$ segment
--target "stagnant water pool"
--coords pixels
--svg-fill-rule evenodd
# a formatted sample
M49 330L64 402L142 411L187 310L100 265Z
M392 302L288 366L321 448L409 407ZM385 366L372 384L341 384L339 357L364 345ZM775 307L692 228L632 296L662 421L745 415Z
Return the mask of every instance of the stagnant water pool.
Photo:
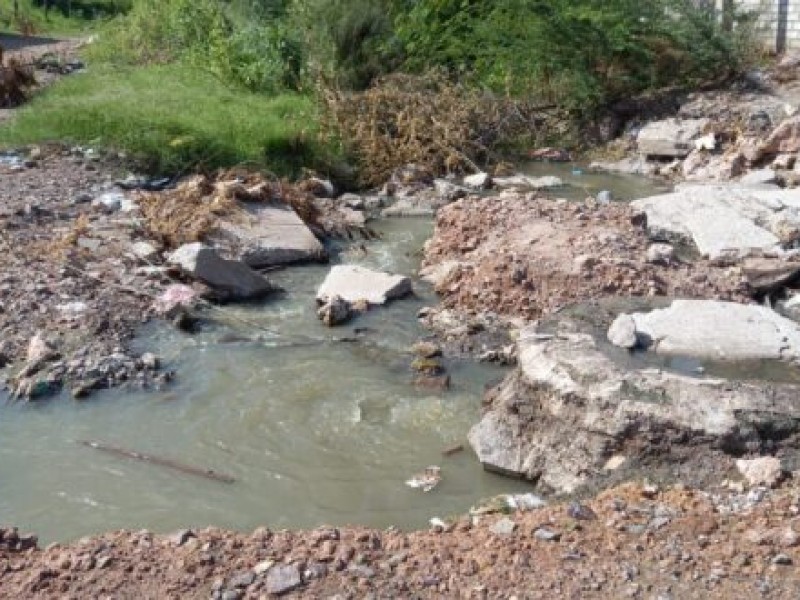
M228 306L223 311L223 321L191 336L161 325L145 329L137 344L158 353L178 375L175 383L162 393L105 391L80 404L65 396L34 404L1 404L0 409L0 522L37 532L45 542L67 540L120 527L164 531L210 525L246 530L261 526L298 528L355 523L372 526L424 527L431 517L462 513L483 497L531 489L528 484L484 472L465 443L468 429L478 419L484 386L506 374L501 368L467 362L448 362L454 386L444 394L413 388L408 348L425 333L415 319L419 308L436 302L429 288L415 279L416 296L373 311L343 328L328 330L316 319L314 295L329 266L303 266L270 275L287 292L256 306ZM417 271L422 246L433 228L427 219L397 219L374 223L383 239L365 244L366 250L345 251L334 260L412 275ZM624 200L655 192L652 183L633 178L573 174L573 167L546 165L527 170L534 174L559 174L574 185L556 193L573 199L608 188ZM79 444L83 440L96 440L231 475L237 481L227 484L105 454ZM443 482L430 494L409 488L403 481L433 463L442 467ZM336 341L332 338L352 336L355 327L366 330L355 343ZM445 458L442 449L463 443L467 450Z

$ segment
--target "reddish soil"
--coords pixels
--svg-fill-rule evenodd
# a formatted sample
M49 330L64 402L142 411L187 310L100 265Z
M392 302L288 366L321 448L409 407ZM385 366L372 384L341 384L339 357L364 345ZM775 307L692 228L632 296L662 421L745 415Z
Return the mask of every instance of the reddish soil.
M668 265L651 264L646 261L648 242L643 223L627 204L588 205L524 195L502 195L488 198L468 197L439 210L434 236L426 246L425 263L428 267L450 263L435 283L443 305L472 315L487 311L506 316L533 320L573 303L610 297L643 296L668 296L749 301L749 291L738 271L713 266L706 261L673 261Z
M145 531L111 533L65 545L19 551L10 530L0 535L0 593L6 598L269 598L281 593L304 598L708 598L797 598L800 593L796 565L800 558L800 519L796 483L773 492L749 492L766 498L742 512L727 512L744 494L719 498L680 488L661 491L632 483L605 492L583 505L557 505L524 513L484 515L473 520L466 516L441 529L409 533L387 530L321 528L308 532L258 530L248 535L213 529L162 536Z

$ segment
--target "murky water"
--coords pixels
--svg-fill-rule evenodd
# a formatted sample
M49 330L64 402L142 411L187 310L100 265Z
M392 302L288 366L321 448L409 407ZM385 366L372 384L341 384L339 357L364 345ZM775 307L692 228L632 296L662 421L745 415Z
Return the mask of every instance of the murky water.
M521 171L529 175L537 177L553 175L561 178L565 186L548 191L551 195L576 200L583 200L588 197L595 197L600 191L611 191L614 201L630 201L643 197L670 191L671 187L647 178L606 173L589 169L587 165L578 163L558 163L532 162L522 166Z
M184 527L213 525L246 530L262 525L277 528L356 523L373 526L424 527L431 517L462 513L479 500L499 493L529 490L528 484L483 472L466 443L467 430L478 420L484 385L505 375L502 369L470 363L449 362L454 388L443 394L414 389L407 348L424 334L415 317L418 308L436 302L430 290L416 280L416 296L370 312L344 328L326 329L315 317L314 293L328 271L327 265L290 268L271 276L287 293L257 306L226 307L219 322L192 336L163 327L152 327L143 337L179 375L175 384L163 393L104 392L81 404L63 396L40 404L0 405L0 521L38 532L45 541L73 539L91 533L125 527L169 531ZM403 219L375 224L384 239L344 253L337 260L412 275L418 267L420 250L432 227L428 220ZM96 440L231 475L236 483L226 484L99 452L78 443L82 440ZM547 165L528 168L579 180L582 188L564 188L564 194L613 188L620 198L654 192L652 186L628 177L569 175L572 167ZM442 466L443 482L428 494L405 487L404 480L432 463ZM461 443L467 449L450 457L442 457L442 449Z

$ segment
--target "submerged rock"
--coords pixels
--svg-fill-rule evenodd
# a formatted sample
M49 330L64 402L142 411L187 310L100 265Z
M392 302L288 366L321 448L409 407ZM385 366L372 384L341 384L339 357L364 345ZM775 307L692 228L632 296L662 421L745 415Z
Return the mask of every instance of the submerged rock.
M685 376L654 369L626 370L599 349L592 335L570 332L567 328L553 336L540 336L534 327L523 330L518 343L519 367L487 396L487 407L481 421L473 427L468 437L481 462L488 469L531 480L558 491L571 492L591 481L622 448L632 461L644 455L665 465L685 462L685 452L703 446L734 452L791 444L792 436L800 431L800 406L795 400L800 390L796 385L742 382Z
M326 326L333 327L345 323L352 317L352 308L350 304L339 296L337 295L329 298L326 301L317 311L318 316Z
M226 294L232 299L247 299L263 296L275 290L274 286L264 277L246 265L241 262L223 259L215 250L201 243L192 243L180 247L168 257L168 262L179 267L184 273L205 283L216 291Z
M321 303L326 302L331 298L337 296L350 303L354 304L364 301L372 305L382 305L391 300L403 297L412 292L411 280L406 276L388 274L353 265L338 265L333 267L317 292L317 301Z
M498 177L493 180L496 186L502 188L512 188L538 190L542 190L555 188L563 186L564 182L561 178L554 176L532 177L526 175L518 174L507 177Z

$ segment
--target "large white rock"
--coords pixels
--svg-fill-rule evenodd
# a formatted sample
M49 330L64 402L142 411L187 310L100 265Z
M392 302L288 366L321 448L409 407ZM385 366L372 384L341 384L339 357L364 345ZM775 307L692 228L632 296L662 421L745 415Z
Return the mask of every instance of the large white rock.
M364 301L372 305L382 305L391 300L407 295L412 292L411 280L406 276L388 274L353 265L338 265L333 267L317 292L317 301L323 303L336 296L352 304Z
M676 300L667 308L629 315L634 320L637 339L641 342L649 341L650 350L663 355L682 356L727 361L766 360L800 361L800 325L763 306L704 300Z
M324 247L291 207L277 204L266 204L248 203L244 205L246 219L240 219L238 214L234 219L221 223L209 237L209 241L215 246L225 250L226 254L239 259L249 266L257 268L303 262L324 260L327 256Z
M646 156L671 157L682 158L686 156L695 148L694 140L702 135L709 123L708 119L686 119L682 120L673 118L650 123L642 128L637 137L637 142L640 153Z
M267 294L275 289L267 279L243 263L222 258L214 249L198 242L182 246L168 256L168 262L173 265L178 266L184 273L205 283L216 291L224 292L234 298L243 299L259 297Z
M488 469L535 481L557 491L571 492L601 475L607 462L623 449L633 465L640 457L647 461L647 467L679 465L685 475L687 461L703 459L703 448L723 449L735 453L775 448L783 442L790 446L791 435L800 431L799 386L683 376L657 368L629 369L603 352L591 334L574 333L574 327L564 327L555 335L539 335L534 327L523 330L518 341L519 367L488 395L482 420L470 430L469 440L483 465Z
M779 251L800 237L800 190L773 189L733 184L718 184L712 185L684 184L676 187L675 192L636 200L631 205L646 214L648 233L654 240L694 244L703 255L713 259L734 256L741 257L756 251Z

